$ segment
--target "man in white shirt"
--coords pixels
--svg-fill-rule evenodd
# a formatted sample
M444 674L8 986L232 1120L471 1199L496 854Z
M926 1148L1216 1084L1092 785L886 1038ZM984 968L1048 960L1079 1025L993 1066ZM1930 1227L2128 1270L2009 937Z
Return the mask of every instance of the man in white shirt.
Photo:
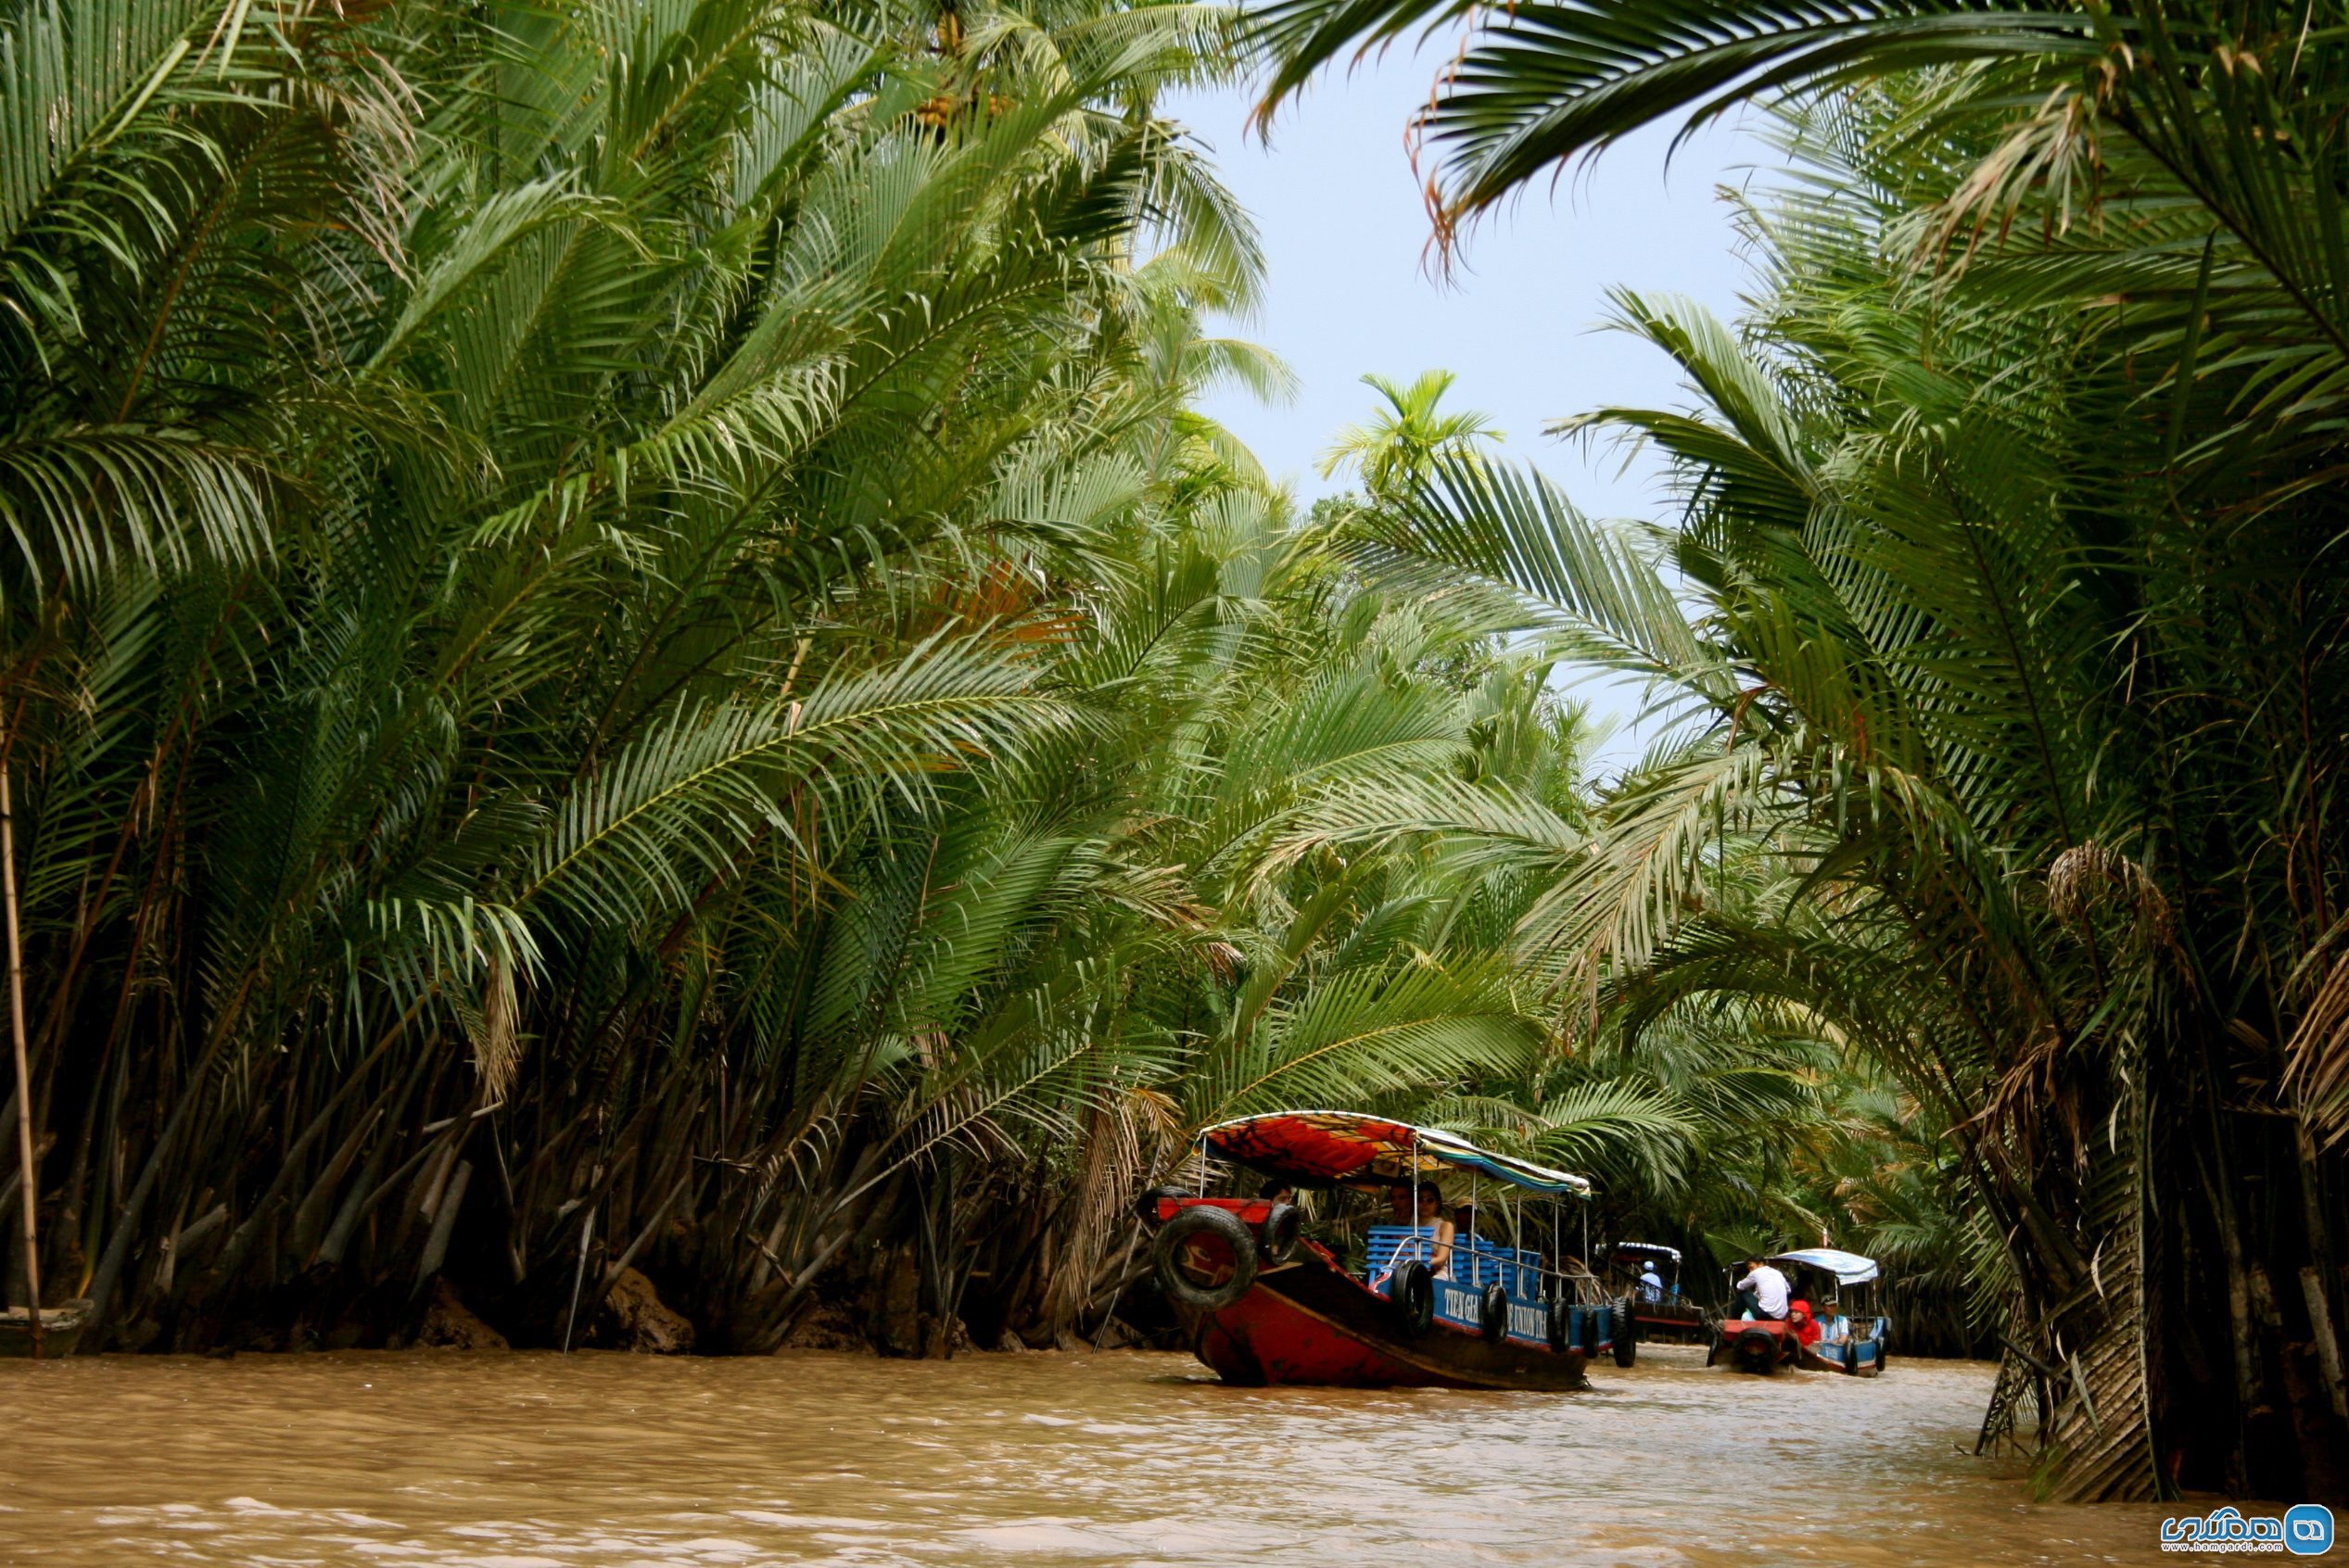
M1752 1296L1745 1315L1754 1318L1784 1321L1788 1314L1790 1289L1785 1276L1772 1266L1757 1259L1746 1259L1746 1272L1736 1287L1737 1295Z
M1664 1288L1662 1280L1652 1264L1644 1265L1638 1278L1638 1299L1643 1302L1658 1303L1664 1299Z

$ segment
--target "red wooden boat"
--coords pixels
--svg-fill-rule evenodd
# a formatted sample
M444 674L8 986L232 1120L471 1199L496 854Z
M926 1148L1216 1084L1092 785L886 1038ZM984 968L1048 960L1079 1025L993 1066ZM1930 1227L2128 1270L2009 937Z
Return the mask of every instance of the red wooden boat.
M1154 1269L1200 1359L1230 1383L1555 1390L1582 1389L1589 1357L1606 1349L1629 1365L1630 1323L1621 1305L1570 1300L1568 1282L1535 1254L1469 1237L1454 1238L1441 1278L1431 1267L1432 1233L1405 1226L1372 1228L1365 1272L1355 1276L1329 1249L1299 1235L1301 1216L1293 1205L1266 1198L1212 1197L1159 1188L1142 1200L1143 1218L1155 1226ZM1448 1170L1550 1196L1588 1196L1584 1179L1482 1150L1450 1133L1346 1112L1292 1112L1250 1118L1207 1130L1203 1154L1247 1166L1280 1184L1381 1192L1408 1183L1416 1190Z

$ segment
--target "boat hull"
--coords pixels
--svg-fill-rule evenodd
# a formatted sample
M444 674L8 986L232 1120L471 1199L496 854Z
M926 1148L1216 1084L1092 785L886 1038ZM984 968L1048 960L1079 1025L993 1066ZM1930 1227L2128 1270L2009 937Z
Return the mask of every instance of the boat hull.
M1878 1376L1883 1370L1884 1351L1880 1341L1872 1338L1853 1340L1845 1344L1833 1346L1801 1347L1795 1363L1805 1370L1835 1372L1864 1377Z
M1636 1303L1632 1310L1639 1338L1656 1343L1702 1343L1708 1337L1708 1328L1704 1309L1691 1303Z
M41 1310L41 1354L44 1359L57 1359L72 1353L89 1319L89 1301L78 1299ZM24 1308L10 1307L0 1310L0 1359L27 1359L34 1353L31 1316Z
M1772 1320L1732 1320L1719 1323L1708 1359L1708 1366L1725 1364L1739 1372L1771 1376L1783 1366L1798 1364L1796 1359L1799 1348L1797 1340L1785 1322Z
M1769 1375L1783 1367L1871 1377L1882 1372L1885 1358L1883 1327L1873 1326L1846 1346L1805 1346L1788 1324L1771 1321L1728 1320L1719 1325L1707 1365L1727 1364L1742 1372Z
M1561 1352L1507 1338L1495 1341L1439 1321L1416 1336L1406 1334L1391 1303L1348 1275L1310 1256L1263 1271L1241 1298L1220 1309L1180 1311L1194 1353L1226 1382L1242 1385L1298 1385L1364 1387L1429 1387L1569 1391L1588 1387L1583 1352L1574 1347Z

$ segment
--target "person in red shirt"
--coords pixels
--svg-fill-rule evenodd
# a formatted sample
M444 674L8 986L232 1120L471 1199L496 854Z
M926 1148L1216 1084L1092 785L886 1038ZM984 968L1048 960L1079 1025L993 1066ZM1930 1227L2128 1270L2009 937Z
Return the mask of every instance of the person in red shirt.
M1815 1345L1822 1338L1822 1330L1812 1315L1809 1303L1806 1299L1797 1298L1789 1302L1789 1324L1794 1329L1799 1344L1806 1347Z

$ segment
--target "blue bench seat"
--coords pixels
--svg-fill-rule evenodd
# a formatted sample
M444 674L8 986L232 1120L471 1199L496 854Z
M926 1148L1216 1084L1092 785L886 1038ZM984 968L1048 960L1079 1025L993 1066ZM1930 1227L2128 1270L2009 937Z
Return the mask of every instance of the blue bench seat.
M1532 1298L1541 1296L1542 1255L1536 1251L1505 1247L1480 1237L1454 1239L1449 1277L1456 1283L1479 1290L1498 1282L1513 1296ZM1427 1259L1432 1255L1435 1235L1431 1227L1372 1226L1367 1233L1367 1280L1376 1281L1392 1270L1398 1260L1413 1258Z

